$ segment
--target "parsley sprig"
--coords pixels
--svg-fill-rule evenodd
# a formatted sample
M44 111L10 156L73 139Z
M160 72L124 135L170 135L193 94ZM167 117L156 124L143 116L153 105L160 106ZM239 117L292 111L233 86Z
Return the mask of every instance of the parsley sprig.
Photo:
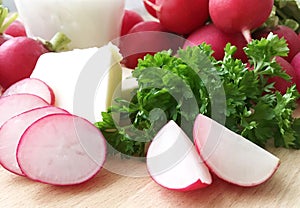
M192 132L193 122L197 114L201 113L211 117L222 124L253 142L263 147L272 139L275 147L300 148L300 120L293 118L292 114L296 107L296 101L300 96L294 84L283 95L274 90L274 83L267 82L270 77L277 76L290 81L290 78L275 61L275 56L286 56L288 52L287 44L284 39L280 39L275 35L271 34L266 38L251 41L245 49L250 64L245 64L240 60L233 57L237 47L226 44L224 58L219 62L212 57L213 52L210 46L204 44L179 50L177 56L172 56L172 51L164 51L151 55L146 55L131 74L138 81L138 87L132 91L132 100L121 98L116 99L116 104L110 107L107 112L102 112L103 120L95 124L102 132L110 145L112 152L136 156L145 156L147 145L163 125L169 120L173 120L182 127L185 132L192 138Z

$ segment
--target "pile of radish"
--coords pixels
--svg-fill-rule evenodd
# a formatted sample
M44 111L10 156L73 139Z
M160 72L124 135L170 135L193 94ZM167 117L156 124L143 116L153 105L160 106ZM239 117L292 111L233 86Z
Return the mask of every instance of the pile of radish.
M300 40L296 32L286 26L280 25L270 28L266 28L262 27L263 23L267 20L271 13L274 4L274 0L267 0L263 1L257 0L253 1L233 0L193 0L188 3L182 0L143 0L144 5L149 14L153 16L154 20L159 27L148 26L149 25L154 25L153 20L147 20L141 21L142 17L138 14L132 15L133 11L125 11L131 14L126 16L123 21L123 27L127 27L128 33L122 33L121 41L126 42L120 46L124 59L124 63L126 67L134 69L138 63L138 59L143 57L146 53L141 53L134 56L130 55L131 48L129 46L134 47L136 51L144 51L148 48L148 53L152 54L160 49L168 50L172 49L176 51L179 47L184 48L191 46L198 45L205 42L210 45L214 51L213 56L218 60L223 59L225 45L229 42L237 47L237 51L234 56L247 64L248 59L242 49L253 39L259 39L266 36L271 32L286 39L290 51L288 56L283 58L288 62L280 60L279 64L283 66L283 70L287 71L299 89L300 71L299 66L294 63L299 62L299 56L295 57L300 51ZM170 35L161 35L161 37L150 38L151 34L147 33L147 41L136 34L138 32L148 31L150 30L158 32L166 32ZM278 90L286 89L285 85L292 85L281 80L276 86ZM186 39L182 44L181 38L174 38L170 33ZM131 35L135 42L129 40ZM161 42L170 43L162 45ZM168 41L162 40L167 38ZM284 86L280 86L282 82Z
M60 34L51 41L49 42L41 40L28 37L26 33L25 28L21 21L17 20L17 14L8 15L8 9L0 4L0 85L5 89L7 88L16 82L29 77L34 69L38 59L41 55L50 51L58 51L65 47L69 42L68 38L61 34Z
M93 177L102 167L106 157L106 142L101 132L91 123L85 119L71 114L65 110L54 106L53 104L55 99L53 91L47 84L42 81L37 79L27 78L13 84L4 92L0 99L0 163L3 167L11 172L39 182L56 185L70 185L82 183Z

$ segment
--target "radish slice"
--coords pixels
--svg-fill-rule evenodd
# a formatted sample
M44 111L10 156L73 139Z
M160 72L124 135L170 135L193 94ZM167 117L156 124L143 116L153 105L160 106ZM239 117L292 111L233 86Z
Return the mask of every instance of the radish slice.
M10 171L19 175L24 175L20 169L16 157L17 147L19 142L22 135L29 126L37 120L47 115L61 113L67 114L68 112L62 109L52 106L47 106L45 107L37 108L20 114L10 119L1 126L0 131L0 164L5 168Z
M7 89L5 91L2 96L6 96L16 94L20 94L24 93L33 94L42 98L50 104L53 105L55 101L55 98L53 90L44 82L38 79L32 78L27 78L20 81L19 81L12 85Z
M162 186L172 190L185 191L193 190L205 187L213 182L208 169L202 161L193 144L186 134L182 130L174 121L171 121L164 126L154 138L147 152L147 165L149 173L155 182Z
M224 180L237 185L246 187L253 186L263 183L273 175L277 169L280 163L278 158L250 141L235 133L208 117L199 114L196 119L194 125L194 138L198 151L208 167L219 177Z
M80 117L69 114L54 114L43 117L35 122L26 130L22 136L17 149L17 160L22 171L26 176L33 180L49 184L58 185L72 185L84 182L93 177L101 169L106 157L106 142L101 132L90 122Z
M0 127L9 119L19 114L32 109L49 105L45 100L35 95L27 94L15 94L17 95L13 95L1 97L0 102Z

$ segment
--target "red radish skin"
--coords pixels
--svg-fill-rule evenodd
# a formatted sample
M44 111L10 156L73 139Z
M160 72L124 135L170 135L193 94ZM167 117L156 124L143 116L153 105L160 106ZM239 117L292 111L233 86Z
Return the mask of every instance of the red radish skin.
M174 34L170 34L159 22L153 21L144 21L146 22L141 22L137 24L129 31L128 35L124 36L120 39L120 51L124 58L124 63L127 68L134 69L137 65L138 59L142 58L147 54L153 54L160 51L172 49L176 50L184 44L177 40L180 38L176 38Z
M121 32L121 36L128 34L128 33L132 27L138 23L143 22L144 20L142 16L136 12L131 10L125 10L123 18Z
M163 127L155 137L149 147L146 160L149 174L154 181L161 186L171 190L182 191L190 191L206 187L212 183L212 179L208 169L204 164L197 152L194 145L188 137L174 121L170 121Z
M156 10L152 8L155 7L156 0L143 0L144 6L148 13L155 18L157 18Z
M300 40L295 31L288 27L283 25L280 25L275 28L258 31L253 34L253 38L259 39L263 37L266 38L271 31L274 34L278 35L279 38L285 38L288 45L289 51L289 53L287 57L283 57L289 62L291 62L294 56L299 52L300 52Z
M291 78L291 81L284 80L283 78L277 77L272 77L267 81L270 83L274 82L275 83L274 85L275 89L282 93L280 94L285 94L288 87L291 87L295 83L299 92L300 87L300 83L298 77L297 79L297 74L293 66L283 58L281 57L276 57L276 61L282 68Z
M201 26L205 24L208 19L209 15L208 8L208 0L189 0L188 4L185 0L156 0L155 5L151 7L156 11L157 16L160 22L166 29L170 31L178 34L183 35L189 34Z
M25 37L27 36L25 28L23 24L23 23L18 20L16 20L10 24L8 28L4 31L4 33L13 37L20 37L25 36Z
M17 37L8 40L0 46L0 82L3 87L7 88L14 83L30 76L36 64L39 57L44 53L48 52L41 42L35 40L27 37Z
M49 105L46 101L39 97L35 95L29 94L17 94L15 95L5 96L1 96L0 101L0 127L9 119L19 114L24 112L35 108L47 106Z
M51 87L46 84L46 83L39 79L33 78L26 78L24 79L19 81L10 86L3 94L3 96L7 96L15 94L20 94L25 93L32 94L38 96L42 98L51 105L54 105L55 101L55 96L53 91Z
M4 123L0 129L0 164L6 169L11 172L22 176L24 175L20 169L17 162L16 153L18 144L22 135L29 126L36 121L41 118L47 115L60 113L64 114L68 114L68 112L62 109L52 106L47 106L45 107L37 108L20 114L10 119Z
M44 117L36 121L26 130L22 136L17 149L17 161L23 173L29 178L35 181L59 186L80 184L94 177L101 169L106 158L106 142L101 132L93 124L86 120L77 116L65 114L52 114Z
M251 30L257 28L263 24L268 18L272 10L273 5L275 0L250 0L244 1L246 0L209 0L209 13L211 18L213 22L217 27L225 32L230 33L242 32L247 42L251 42L252 38L251 37Z
M291 62L291 64L294 69L296 75L296 79L298 80L296 84L297 86L298 91L300 92L300 52L298 52L294 57Z
M280 160L278 158L250 141L235 133L218 123L214 121L210 118L200 114L196 118L194 124L193 136L196 147L200 155L205 163L214 174L225 181L239 186L248 187L256 186L265 182L272 177L277 170L280 164Z
M243 48L246 47L247 43L241 33L225 33L212 24L210 24L205 26L201 27L192 33L187 37L187 40L184 45L183 48L187 48L185 47L190 46L198 45L205 42L206 43L210 45L214 51L213 56L218 60L222 60L224 56L224 49L227 43L229 42L237 47L237 50L234 56L236 58L241 59L244 63L248 60L246 55L244 52Z
M0 33L0 46L5 42L10 39L13 38L13 37L9 35L3 34L1 35Z

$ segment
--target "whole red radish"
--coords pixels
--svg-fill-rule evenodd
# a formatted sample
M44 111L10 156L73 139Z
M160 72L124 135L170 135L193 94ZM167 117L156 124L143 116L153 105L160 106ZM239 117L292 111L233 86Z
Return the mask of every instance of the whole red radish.
M157 18L156 10L152 8L155 7L156 0L143 0L144 6L148 13L155 18Z
M163 50L167 50L171 49L176 50L183 45L183 41L175 35L168 32L159 22L153 21L144 21L146 22L141 22L137 24L130 30L128 34L120 39L120 51L124 58L124 62L125 66L132 69L136 67L138 62L138 59L142 58L147 54L152 54Z
M251 30L257 28L263 24L268 18L272 10L274 0L214 0L209 0L209 13L211 18L213 22L217 27L225 32L242 32L248 43L252 40L251 35Z
M258 31L253 34L253 37L257 39L259 39L263 37L267 37L270 32L271 32L278 35L278 37L283 38L281 37L285 38L288 45L289 51L289 53L287 57L284 57L286 60L290 62L297 53L300 52L300 39L295 31L288 27L283 25L279 25L279 26L270 29L270 28Z
M130 10L125 10L122 22L121 32L121 36L126 35L133 26L140 22L144 21L143 17L141 15L134 11Z
M13 21L15 22L12 22L4 32L6 34L14 37L27 36L24 25L23 24L23 23L17 20Z
M299 85L297 82L297 88L300 93L300 52L298 52L294 57L291 62L292 67L294 68L297 79L299 83Z
M271 77L268 81L269 83L273 82L275 83L274 85L275 89L282 93L282 94L286 93L287 88L290 87L291 87L292 84L296 84L299 91L300 87L300 84L299 79L297 79L296 71L295 70L291 64L283 58L281 57L276 57L276 61L282 68L291 78L291 81L284 80L283 78L277 77Z
M8 8L4 7L0 4L0 46L6 41L10 39L11 37L10 35L6 34L4 34L4 31L9 27L11 23L15 21L17 17L17 15L16 13L12 14L8 19L8 12L9 14Z
M240 59L245 62L248 60L246 55L243 50L244 47L246 47L247 43L242 34L240 33L226 33L217 28L214 24L211 24L201 27L189 35L183 47L198 45L205 42L206 43L210 45L214 51L213 56L218 60L219 60L223 59L224 55L224 49L227 43L229 43L229 42L237 47L237 51L234 56Z
M156 0L154 5L152 7L156 12L158 18L161 24L168 30L175 33L182 35L188 34L205 24L208 19L209 15L208 8L208 0L188 0L188 4L186 0ZM151 6L150 4L147 5Z
M35 66L38 59L42 54L47 52L48 50L44 47L42 43L33 39L26 37L17 37L8 40L0 46L0 82L3 87L7 88L14 83L22 79L26 78L30 76Z

